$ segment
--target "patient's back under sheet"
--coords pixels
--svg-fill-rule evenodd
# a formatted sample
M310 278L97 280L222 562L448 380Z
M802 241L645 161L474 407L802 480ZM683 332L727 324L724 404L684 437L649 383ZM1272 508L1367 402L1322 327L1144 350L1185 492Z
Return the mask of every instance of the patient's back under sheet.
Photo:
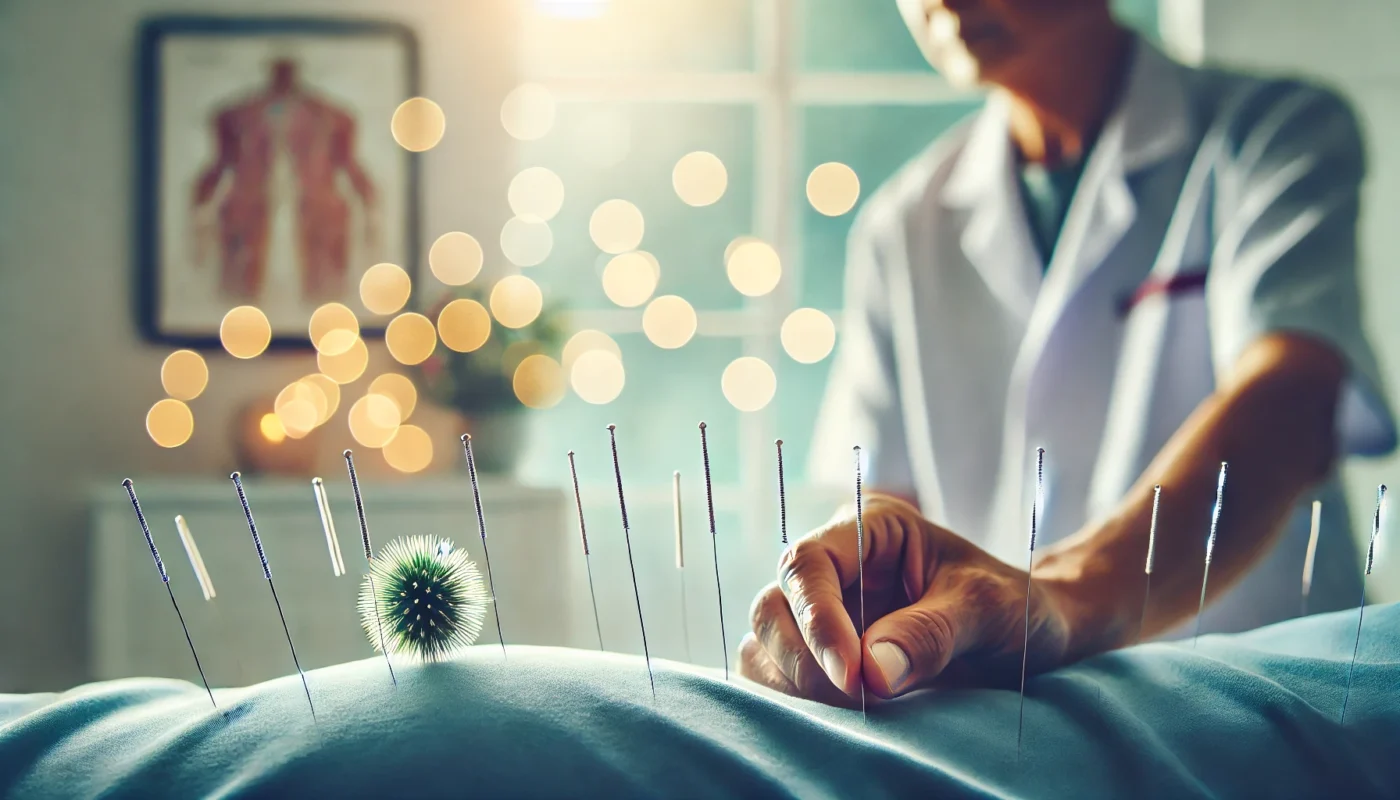
M786 698L712 671L655 661L657 698L652 700L643 663L636 657L544 648L476 647L452 663L399 667L395 690L381 657L309 672L318 721L314 725L296 675L243 689L215 690L223 715L212 710L203 689L181 681L138 679L92 684L58 695L0 695L0 797L377 797L831 797L1400 797L1400 606L1368 607L1345 725L1338 719L1356 630L1356 611L1307 618L1240 635L1131 648L1038 677L1028 683L1021 759L1016 760L1017 693L997 690L929 692L871 707L867 725L857 713Z

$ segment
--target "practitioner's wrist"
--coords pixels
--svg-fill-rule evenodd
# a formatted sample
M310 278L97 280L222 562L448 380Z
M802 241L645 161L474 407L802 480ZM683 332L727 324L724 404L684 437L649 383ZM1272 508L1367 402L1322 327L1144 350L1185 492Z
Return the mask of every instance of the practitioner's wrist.
M1104 553L1089 547L1075 547L1047 554L1035 567L1035 581L1044 588L1065 623L1069 639L1064 657L1067 663L1131 643L1135 619L1127 611L1133 604L1126 601L1130 588L1121 576L1116 576Z

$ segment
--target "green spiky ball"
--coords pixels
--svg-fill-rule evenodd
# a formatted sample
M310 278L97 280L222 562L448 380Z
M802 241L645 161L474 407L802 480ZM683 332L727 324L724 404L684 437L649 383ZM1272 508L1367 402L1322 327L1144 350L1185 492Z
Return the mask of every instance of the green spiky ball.
M475 642L481 632L490 599L479 571L464 551L455 549L449 540L426 536L414 536L390 541L373 559L359 595L359 609L366 634L375 650L427 662L444 660Z

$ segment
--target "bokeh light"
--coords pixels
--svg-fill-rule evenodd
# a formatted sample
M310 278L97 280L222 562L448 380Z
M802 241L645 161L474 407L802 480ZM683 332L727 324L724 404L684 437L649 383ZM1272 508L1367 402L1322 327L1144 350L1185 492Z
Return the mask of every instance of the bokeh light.
M619 396L625 385L625 370L621 359L612 352L602 349L593 349L578 356L569 372L571 384L576 394L588 403L600 405L610 403Z
M313 373L302 378L301 381L309 384L320 390L321 394L326 399L326 408L317 423L318 426L326 423L337 412L341 399L341 393L339 385L329 377L320 373Z
M740 411L749 412L759 411L768 405L776 392L776 376L772 368L763 360L755 357L742 357L730 363L726 368L722 376L721 387L724 395L731 404Z
M430 356L436 347L437 339L436 330L431 320L418 313L408 312L396 316L387 326L384 337L386 346L391 356L399 363L410 366L420 364Z
M437 322L438 334L445 346L456 352L471 352L481 347L489 338L491 331L491 323L490 316L483 305L472 299L463 298L449 302L440 312Z
M285 405L277 414L279 420L288 437L295 439L304 438L314 428L317 416L315 408L308 402L304 400L295 400Z
M657 271L647 257L639 253L633 252L616 256L610 260L603 272L602 281L604 292L611 301L620 306L628 308L639 306L649 300L657 286Z
M310 341L317 351L331 355L337 355L349 349L359 334L360 328L357 317L350 308L340 303L323 304L312 313L308 327Z
M319 355L338 356L346 353L354 347L359 338L356 332L344 328L328 331L319 341L316 348Z
M191 350L178 350L173 352L164 360L161 370L161 382L166 393L172 398L183 401L193 400L202 394L207 385L209 375L207 365L202 356Z
M666 349L680 348L689 342L696 332L698 321L697 313L689 302L677 295L664 295L653 300L647 307L643 314L642 326L646 337L656 346Z
M265 314L259 309L253 306L240 306L230 310L224 317L220 326L220 339L225 350L232 356L242 359L251 359L263 354L271 340L271 326Z
M571 142L570 157L576 163L590 165L596 168L609 169L620 165L627 157L631 150L632 132L630 120L618 110L609 108L593 109L578 120L578 124L570 126Z
M621 350L616 341L606 334L600 331L591 329L585 329L577 332L565 343L561 356L562 366L565 371L569 371L578 357L585 353L595 349L608 351L621 359Z
M397 373L385 373L374 379L370 384L368 389L368 393L385 396L392 400L398 408L400 421L407 421L415 410L418 397L416 388L413 382L405 376Z
M403 268L391 263L380 263L369 268L361 279L359 290L361 302L372 314L385 315L396 313L406 304L411 292L411 281L409 275Z
M533 216L516 216L507 221L501 230L500 245L503 253L513 264L523 267L532 267L538 265L547 259L553 248L554 243L553 234L549 225L543 219Z
M536 217L546 221L553 219L561 209L565 196L565 189L562 181L556 173L544 167L531 167L523 170L513 178L508 188L508 202L514 214L518 216Z
M387 463L397 471L405 473L417 473L427 468L432 462L434 453L431 438L422 428L414 425L403 425L383 447L382 453Z
M520 141L533 141L545 137L554 126L557 108L556 100L550 91L542 85L531 83L524 83L512 90L503 101L500 114L503 127L510 136Z
M398 406L389 398L382 395L370 393L360 398L352 405L348 415L348 420L351 433L354 439L363 446L377 449L382 447L392 440L399 429L400 423Z
M439 143L445 133L445 115L438 103L423 97L414 97L405 101L398 106L391 119L391 132L396 142L405 149L414 152L421 152L431 149Z
M474 279L481 271L484 261L484 254L480 243L469 234L454 231L443 234L432 245L429 252L429 266L434 276L445 285L452 286L464 285Z
M742 235L730 241L726 247L723 259L724 263L728 264L735 250L739 247L750 242L756 242L761 241L758 237L747 235Z
M159 446L165 448L176 448L186 443L192 435L194 422L192 413L186 404L176 399L166 398L155 403L148 412L146 419L146 428L149 436Z
M600 204L591 215L589 225L590 235L596 246L605 253L620 254L637 249L643 239L645 228L644 219L639 209L630 202L619 199L611 199Z
M806 186L806 193L809 201L815 210L826 216L839 216L845 214L855 206L860 194L860 184L858 176L851 167L839 162L829 162L817 166L809 175Z
M270 412L265 414L260 418L259 425L259 429L262 436L269 442L275 445L283 442L287 437L286 433L279 418L275 413Z
M564 371L560 364L546 355L534 354L523 359L514 371L512 382L515 394L522 404L532 409L548 409L558 404L565 394L565 378Z
M336 383L343 385L356 381L364 372L368 364L368 350L363 340L357 337L350 348L334 357L320 352L317 357L318 370Z
M636 255L646 260L652 272L655 281L659 283L661 275L661 270L659 261L656 256L649 252L644 250L634 251Z
M673 188L681 200L690 206L701 207L711 205L721 199L727 189L728 179L726 168L721 160L711 152L697 151L683 156L673 168L672 179Z
M327 418L329 406L328 399L317 384L309 381L299 380L287 386L279 393L274 403L274 411L287 435L295 439L303 438L323 420Z
M745 242L734 248L726 264L726 271L731 284L742 294L752 297L762 296L772 291L777 285L781 277L781 262L775 249L766 242L756 240Z
M808 364L819 362L831 353L834 346L836 333L833 320L822 311L811 308L800 308L788 315L781 327L780 337L783 346L788 355L798 362Z
M535 282L527 277L519 275L503 277L493 288L489 298L490 312L500 324L508 328L516 329L528 326L538 317L542 309L543 299L541 290Z

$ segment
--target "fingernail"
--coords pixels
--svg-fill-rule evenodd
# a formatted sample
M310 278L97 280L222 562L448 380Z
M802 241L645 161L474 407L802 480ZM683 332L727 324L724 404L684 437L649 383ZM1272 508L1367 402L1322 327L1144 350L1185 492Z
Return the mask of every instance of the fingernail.
M906 678L909 671L909 660L906 654L899 647L888 641L884 641L874 644L871 648L871 652L887 684L891 690L897 690Z
M822 664L829 677L836 686L844 691L846 674L846 667L844 661L834 648L828 648L823 651L821 658Z

